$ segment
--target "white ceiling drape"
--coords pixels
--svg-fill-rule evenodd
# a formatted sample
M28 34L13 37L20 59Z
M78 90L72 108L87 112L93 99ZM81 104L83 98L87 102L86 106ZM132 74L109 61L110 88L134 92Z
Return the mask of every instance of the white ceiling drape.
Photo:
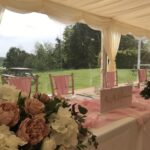
M5 9L7 9L21 13L24 13L37 12L46 14L51 18L64 23L69 24L75 23L78 22L82 22L87 24L93 28L100 30L107 28L110 26L114 26L117 30L119 33L124 34L131 33L135 35L136 36L145 36L150 38L150 29L148 20L148 15L149 17L150 15L150 9L143 9L146 7L150 6L150 4L149 0L125 0L121 1L115 0L100 1L94 0L59 0L0 0L0 6ZM140 11L143 16L141 16L139 16ZM141 21L140 22L139 17L141 17ZM147 15L147 17L144 16L144 14ZM130 13L134 13L131 15Z
M51 18L60 22L67 24L72 24L78 22L86 23L87 24L93 28L100 30L100 28L102 28L108 26L108 25L111 20L111 19L103 17L100 17L87 12L81 11L73 8L67 7L69 6L64 6L60 4L55 3L48 0L21 0L23 1L17 0L7 0L3 1L0 1L0 3L3 7L3 8L20 13L26 13L37 12L46 14Z
M4 10L0 5L0 24L3 16Z

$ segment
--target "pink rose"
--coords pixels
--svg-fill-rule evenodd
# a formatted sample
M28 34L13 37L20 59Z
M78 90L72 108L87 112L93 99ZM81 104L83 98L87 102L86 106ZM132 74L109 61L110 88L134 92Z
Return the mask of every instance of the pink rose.
M41 94L37 92L32 96L35 98L40 100L44 103L49 101L50 99L50 97L46 94L45 93Z
M16 125L19 119L19 109L15 103L5 102L3 103L1 103L0 106L0 123L10 126L12 126Z
M27 118L21 122L20 127L19 125L19 130L17 131L17 135L22 139L25 141L29 142L28 143L33 145L39 143L43 138L49 134L50 130L47 125L46 126L45 119L43 117L39 116L34 116L36 117L31 118L33 119Z
M40 100L44 103L49 101L50 99L50 98L47 94L43 93L44 94L41 94Z
M34 98L30 99L26 99L25 102L25 111L30 114L33 115L39 114L43 112L44 111L44 107L45 107L43 103L38 100Z
M41 95L39 92L35 92L33 95L33 98L39 99Z

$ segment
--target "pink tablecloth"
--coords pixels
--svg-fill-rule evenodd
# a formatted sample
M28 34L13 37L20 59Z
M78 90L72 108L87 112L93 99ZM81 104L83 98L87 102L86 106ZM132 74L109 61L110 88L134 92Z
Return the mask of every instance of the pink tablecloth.
M98 150L150 150L150 141L149 143L150 135L150 101L148 100L144 100L139 94L139 90L134 90L133 93L133 102L131 106L127 108L114 110L106 114L100 114L100 100L93 99L89 99L87 98L82 100L77 98L70 102L73 103L78 103L82 105L88 109L87 120L86 118L85 126L90 127L91 127L92 132L97 136L97 140L99 144ZM88 150L94 150L94 148L92 147L88 147Z
M121 109L116 109L106 114L101 114L100 111L100 100L96 99L78 99L78 98L71 101L71 103L76 103L81 105L87 108L88 110L87 117L84 125L86 126L84 127L95 128L99 128L105 125L113 122L126 117L132 117L136 118L137 121L140 126L142 126L149 118L150 120L150 101L146 100L140 96L139 91L139 90L134 89L133 92L133 102L131 106L127 108Z

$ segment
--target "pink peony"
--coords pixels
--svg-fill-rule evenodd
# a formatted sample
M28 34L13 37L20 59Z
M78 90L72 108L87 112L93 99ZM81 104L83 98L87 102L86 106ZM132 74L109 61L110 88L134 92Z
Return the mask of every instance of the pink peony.
M46 125L45 120L43 117L39 116L34 116L32 119L28 118L27 118L21 122L20 127L19 125L19 130L17 131L17 135L23 140L28 142L29 143L33 145L38 143L42 140L43 140L44 137L48 135L50 131L49 130L48 126Z
M19 109L15 103L5 102L3 103L1 103L0 106L0 123L10 126L12 126L16 125L19 119Z
M40 100L44 103L49 101L50 99L48 95L44 93L42 94L41 95Z
M32 116L35 115L42 113L44 111L44 107L45 107L43 103L38 100L38 99L33 98L31 99L26 99L25 102L25 109L26 113L28 113L32 115Z
M33 98L39 99L39 98L41 94L39 92L35 92L33 95Z
M50 99L50 97L46 94L45 93L41 94L37 92L32 96L35 98L40 100L44 103L49 101Z

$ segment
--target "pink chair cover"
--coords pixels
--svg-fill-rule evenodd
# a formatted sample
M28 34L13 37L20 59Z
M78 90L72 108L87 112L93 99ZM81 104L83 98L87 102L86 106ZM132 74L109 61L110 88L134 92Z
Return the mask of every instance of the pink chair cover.
M55 76L53 77L54 79L56 91L58 95L64 95L68 94L69 90L69 76L68 75L64 75L62 76Z
M8 84L15 86L18 90L20 90L25 93L29 95L31 90L31 80L33 80L29 77L13 77L8 79Z
M111 88L115 86L115 72L107 72L106 75L106 86L107 88Z
M145 82L147 80L146 69L140 69L139 71L138 69L139 81L140 82Z

